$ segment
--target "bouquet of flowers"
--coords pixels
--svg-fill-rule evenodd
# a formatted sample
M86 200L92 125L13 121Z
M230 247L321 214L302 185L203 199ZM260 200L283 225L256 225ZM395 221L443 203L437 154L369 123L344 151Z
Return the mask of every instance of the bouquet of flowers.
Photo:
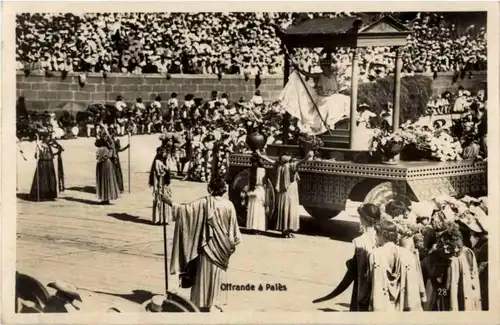
M380 154L388 161L392 160L393 158L401 152L405 143L404 133L400 130L393 132L377 129L374 134L370 142L369 151L373 154Z
M324 143L321 138L318 137L311 132L302 132L298 137L299 144L302 149L303 149L305 155L309 153L311 151L315 152L324 145Z

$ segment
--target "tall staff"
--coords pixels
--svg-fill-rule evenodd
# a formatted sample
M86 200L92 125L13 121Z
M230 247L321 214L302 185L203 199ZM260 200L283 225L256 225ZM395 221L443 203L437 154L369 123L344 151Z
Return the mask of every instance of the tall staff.
M35 151L36 165L35 174L36 172L37 191L37 202L41 201L40 200L40 192L39 173L40 171L38 167L39 167L39 156L40 151L39 142L39 136L40 135L36 134L36 146Z
M169 287L168 280L169 279L168 272L168 257L167 240L166 219L166 215L165 210L162 217L163 234L164 250L164 261L165 283L165 292L168 298L168 291ZM162 185L161 187L160 204L165 205L161 199L165 193L164 192L164 188ZM164 179L162 175L160 183L163 185L164 181ZM168 194L168 189L167 192Z
M131 162L130 164L131 156L131 132L129 129L128 136L128 146L129 144L128 153L128 192L131 193Z

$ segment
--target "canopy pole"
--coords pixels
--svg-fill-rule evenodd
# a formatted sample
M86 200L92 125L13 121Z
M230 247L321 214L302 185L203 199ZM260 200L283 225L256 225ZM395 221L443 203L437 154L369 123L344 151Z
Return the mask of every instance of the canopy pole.
M286 50L285 46L282 46L282 50L284 54L284 78L283 87L285 87L289 79L291 66L290 58L286 54ZM284 114L283 128L282 130L283 142L285 145L288 144L289 140L289 136L290 120L291 116L288 112Z
M396 56L395 69L394 78L395 76L394 85L394 101L392 127L394 133L399 129L400 123L400 101L401 81L402 59L402 48L397 46L396 51Z
M356 141L357 117L357 104L358 82L358 63L360 55L359 51L356 47L353 56L352 62L351 85L351 95L350 118L350 126L349 132L350 138L350 142L349 146L351 150L356 148L353 146L359 142Z

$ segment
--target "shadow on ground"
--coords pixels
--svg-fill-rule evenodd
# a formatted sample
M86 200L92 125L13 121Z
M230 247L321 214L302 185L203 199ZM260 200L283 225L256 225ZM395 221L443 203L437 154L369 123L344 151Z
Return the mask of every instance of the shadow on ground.
M107 295L122 298L129 301L134 302L132 303L142 304L147 301L151 299L155 294L151 293L150 291L142 290L133 290L132 293L126 294L121 294L105 292L97 291L91 291L98 294L100 294Z
M267 231L264 232L264 231L255 232L249 229L245 228L240 228L240 232L243 234L257 236L262 236L274 238L282 238L282 235L279 233Z
M141 224L153 225L151 221L149 220L139 218L141 217L131 215L127 213L111 213L107 215L109 216L119 220L124 221L136 223Z
M28 193L17 193L16 196L17 198L22 200L25 201L34 201L30 198L30 194Z
M76 187L72 187L66 188L66 190L71 191L76 191L85 193L94 194L96 193L96 189L95 186L74 186Z
M92 200L76 198L72 197L64 197L63 199L68 201L81 203L91 205L101 205L101 202Z
M306 216L301 216L299 234L311 236L315 236L328 237L334 240L346 242L350 242L359 235L359 223L351 221L343 220L338 220L334 219L323 221L314 219L314 218Z

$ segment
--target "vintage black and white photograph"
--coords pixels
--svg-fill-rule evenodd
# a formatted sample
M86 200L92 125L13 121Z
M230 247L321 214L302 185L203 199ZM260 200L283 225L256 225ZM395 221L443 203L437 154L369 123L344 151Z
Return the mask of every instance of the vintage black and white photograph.
M489 106L498 104L498 89L488 88L488 68L491 75L488 38L491 15L486 9L463 11L418 11L418 4L406 11L338 11L333 4L328 11L263 11L220 11L224 5L215 5L212 11L177 11L171 6L161 11L92 10L73 12L69 2L66 11L15 12L15 50L15 106L15 153L1 171L15 175L15 194L15 257L15 270L3 276L16 284L11 299L15 314L82 314L153 313L193 313L304 312L323 315L334 312L487 312L495 306L493 277L489 276L489 237L498 235L497 220L488 212L489 202L497 200L487 189L497 184L488 177L489 145L498 150L497 138L488 138ZM1 140L14 145L14 136Z

